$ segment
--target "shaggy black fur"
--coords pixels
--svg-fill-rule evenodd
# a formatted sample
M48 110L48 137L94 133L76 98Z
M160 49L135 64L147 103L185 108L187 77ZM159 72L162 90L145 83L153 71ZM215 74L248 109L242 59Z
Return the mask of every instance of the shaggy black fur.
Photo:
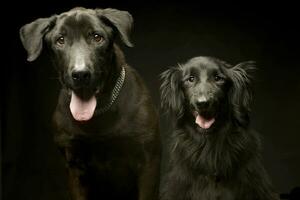
M249 116L251 99L250 80L249 73L254 67L254 61L245 62L232 66L218 59L210 57L196 57L181 65L169 69L161 74L162 81L161 90L161 96L162 106L172 118L174 129L170 139L171 143L170 154L170 167L161 185L161 200L168 200L272 200L277 198L273 191L268 177L261 162L260 153L260 140L257 133L249 129ZM205 127L199 121L195 124L197 119L210 124Z
M54 115L55 135L55 141L65 158L68 173L71 199L76 200L117 199L146 200L157 199L159 180L160 158L160 140L158 126L158 116L153 104L149 93L143 81L136 71L127 64L123 54L116 44L116 39L118 35L127 46L132 46L129 40L129 35L132 24L132 16L127 12L114 9L93 9L76 8L67 12L47 18L38 19L22 27L20 31L21 40L28 53L28 61L33 61L39 56L42 50L50 54L50 58L59 73L62 87ZM71 114L71 103L75 93L82 103L86 99L96 98L97 103L92 118L80 121ZM125 68L126 76L122 87L116 100L106 112L100 112L100 109L111 102L112 92L120 75L122 67Z

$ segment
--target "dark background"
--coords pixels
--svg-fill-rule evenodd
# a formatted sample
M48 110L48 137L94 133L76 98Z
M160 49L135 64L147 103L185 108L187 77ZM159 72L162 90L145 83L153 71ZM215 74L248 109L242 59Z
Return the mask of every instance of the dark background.
M128 63L139 71L151 91L157 107L159 106L159 74L170 66L174 66L179 62L183 62L192 57L201 55L214 56L234 64L247 60L257 60L258 68L254 76L254 84L255 94L252 117L252 126L263 135L263 159L265 166L273 181L276 190L280 193L287 193L293 188L300 185L300 116L300 68L298 60L299 54L299 33L297 29L299 16L296 5L289 2L279 3L257 2L251 1L242 3L231 1L222 2L214 1L209 3L205 1L176 3L155 1L129 2L95 1L67 2L54 1L34 2L33 0L22 3L10 2L2 9L3 14L7 8L10 14L1 17L4 35L2 41L5 45L1 66L1 134L1 191L3 199L20 199L27 200L44 199L66 199L66 186L65 173L62 159L52 140L51 127L51 116L55 106L59 85L55 71L43 59L43 55L35 62L29 64L26 60L26 53L19 40L18 31L21 26L40 17L47 17L55 13L59 14L76 6L81 6L93 8L98 7L104 8L111 7L129 11L133 15L135 22L132 37L135 47L130 49L122 46L127 58ZM161 126L163 138L168 134L167 130L170 125L163 116Z

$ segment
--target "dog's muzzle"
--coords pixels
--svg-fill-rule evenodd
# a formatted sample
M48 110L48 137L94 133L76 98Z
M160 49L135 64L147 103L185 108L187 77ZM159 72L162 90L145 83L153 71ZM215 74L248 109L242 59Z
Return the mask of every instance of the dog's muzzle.
M215 114L212 108L213 106L213 102L206 98L202 96L203 97L198 98L194 104L194 109L193 114L195 118L195 122L200 128L204 129L208 129L214 124L215 120Z

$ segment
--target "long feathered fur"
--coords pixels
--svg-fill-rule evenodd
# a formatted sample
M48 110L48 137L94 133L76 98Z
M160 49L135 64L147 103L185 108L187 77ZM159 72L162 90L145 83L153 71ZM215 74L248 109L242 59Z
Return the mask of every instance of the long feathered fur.
M183 92L180 87L180 78L181 74L180 73L181 69L179 64L178 67L173 67L167 70L160 75L160 76L163 81L160 88L162 92L161 93L161 106L164 107L167 112L172 112L168 114L173 114L179 117L183 116L184 108L184 101L183 103L184 97Z
M250 72L254 69L254 61L249 61L233 66L215 58L206 58L219 64L226 73L228 83L225 92L227 97L222 103L224 113L221 118L222 122L219 128L210 134L201 134L194 127L194 122L189 113L188 102L185 95L181 80L185 67L180 65L169 69L161 74L162 83L161 86L161 98L162 106L172 118L174 125L174 129L170 138L170 147L169 152L170 160L169 167L161 185L161 200L194 200L198 199L221 200L273 200L278 198L273 193L270 181L261 163L260 152L261 148L260 139L257 133L249 129L249 122L250 106L252 97Z

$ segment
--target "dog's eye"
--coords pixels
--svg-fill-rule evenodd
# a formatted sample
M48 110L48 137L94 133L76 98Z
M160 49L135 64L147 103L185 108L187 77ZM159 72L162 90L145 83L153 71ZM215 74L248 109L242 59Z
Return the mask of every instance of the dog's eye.
M56 44L63 45L65 42L65 40L63 36L62 36L58 38L56 42L58 43Z
M215 75L214 80L218 82L218 81L222 81L223 79L224 78L218 75Z
M98 34L94 34L93 37L94 37L94 41L98 43L102 42L103 38L103 37Z
M194 76L190 76L188 79L189 82L194 82L195 78Z

